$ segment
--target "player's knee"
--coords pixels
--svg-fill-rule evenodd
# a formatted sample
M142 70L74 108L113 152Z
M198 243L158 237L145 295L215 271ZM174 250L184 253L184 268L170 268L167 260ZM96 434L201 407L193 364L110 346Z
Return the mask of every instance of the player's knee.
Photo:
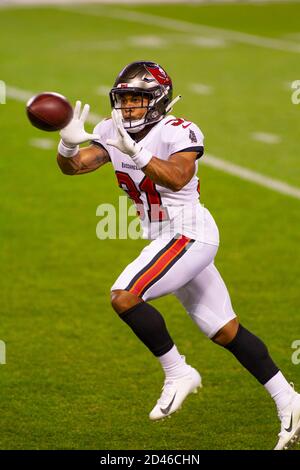
M112 291L111 292L111 304L116 313L120 314L131 308L142 301L143 300L134 294L125 290L114 290Z
M212 339L212 341L222 346L226 346L228 344L233 340L237 333L239 325L239 322L237 318L234 318L234 319L230 321L220 329L217 333Z

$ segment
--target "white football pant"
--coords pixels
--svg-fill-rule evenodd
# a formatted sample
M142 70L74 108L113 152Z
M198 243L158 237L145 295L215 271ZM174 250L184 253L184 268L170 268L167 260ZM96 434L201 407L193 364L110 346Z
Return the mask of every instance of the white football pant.
M180 301L188 313L205 335L211 338L226 324L236 316L233 310L227 288L214 264L214 260L219 246L204 243L182 235L169 240L161 239L154 240L142 250L139 256L125 268L110 290L126 290L133 293L146 301L158 298L168 294L174 294Z

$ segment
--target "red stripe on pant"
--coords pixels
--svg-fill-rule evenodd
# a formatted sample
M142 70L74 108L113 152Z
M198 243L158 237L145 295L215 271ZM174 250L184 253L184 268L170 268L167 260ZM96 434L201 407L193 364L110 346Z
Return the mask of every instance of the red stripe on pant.
M164 253L161 256L146 272L141 275L130 289L129 291L140 297L141 292L160 274L165 270L175 257L179 255L185 248L191 240L191 239L182 235L180 239L175 240L173 245Z

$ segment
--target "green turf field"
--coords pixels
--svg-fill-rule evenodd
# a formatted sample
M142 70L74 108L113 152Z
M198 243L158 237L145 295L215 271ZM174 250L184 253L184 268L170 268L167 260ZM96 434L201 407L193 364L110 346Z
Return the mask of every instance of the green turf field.
M203 375L204 387L200 394L189 397L180 413L163 422L151 423L147 417L160 393L163 377L158 363L110 308L109 288L126 265L137 256L146 241L118 240L102 241L96 238L96 207L103 202L117 204L120 193L110 164L92 174L71 178L60 173L55 160L57 134L46 134L30 126L24 112L24 99L8 97L5 105L0 104L1 156L0 267L1 316L0 335L7 348L6 364L0 365L0 449L269 449L274 446L279 428L274 405L267 394L228 352L213 344L200 333L173 296L169 296L153 302L164 315L170 331L180 350ZM90 103L92 112L104 116L110 114L109 99L96 93L100 86L110 87L120 69L128 62L141 59L158 61L171 74L177 92L184 97L175 110L176 114L195 121L205 133L207 153L300 188L299 142L300 105L292 105L290 83L300 78L300 3L280 4L137 6L77 6L73 9L53 7L0 8L0 77L8 86L35 92L51 90L65 94L73 102L77 99ZM257 334L268 344L271 354L290 380L300 389L300 366L291 362L291 343L300 337L300 252L299 248L300 200L271 190L200 164L202 202L212 211L221 232L221 244L216 263L229 287L234 307L244 325ZM252 134L258 132L276 135L279 141L272 144L252 139ZM32 145L32 138L48 138L54 149L42 149ZM198 94L190 88L196 84L204 86L207 94ZM248 43L246 38L257 38L258 44ZM132 16L126 16L132 11L145 14ZM206 25L220 30L207 29L196 25Z

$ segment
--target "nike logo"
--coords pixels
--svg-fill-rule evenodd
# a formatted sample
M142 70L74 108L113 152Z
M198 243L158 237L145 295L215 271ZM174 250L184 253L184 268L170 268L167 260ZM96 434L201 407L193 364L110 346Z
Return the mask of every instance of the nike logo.
M293 420L293 414L291 414L290 423L289 427L287 428L283 428L286 430L284 431L291 432L292 428Z
M169 412L176 396L176 392L177 393L176 391L171 401L167 407L163 409L161 407L160 409L163 414L167 415Z

